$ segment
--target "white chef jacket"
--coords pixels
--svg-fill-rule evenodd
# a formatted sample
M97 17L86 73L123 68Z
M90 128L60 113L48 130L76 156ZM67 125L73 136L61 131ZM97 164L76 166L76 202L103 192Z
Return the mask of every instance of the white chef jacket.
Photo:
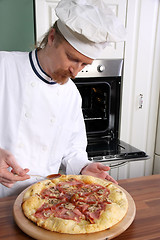
M36 49L30 53L14 52L0 52L0 147L9 151L14 155L19 165L23 168L30 168L30 174L46 176L53 173L58 173L61 163L66 167L66 174L79 174L82 168L90 162L87 157L86 148L87 143L85 127L81 107L81 98L76 86L71 79L64 85L56 84L42 69L38 61ZM32 178L31 179L16 183L11 189L7 188L0 184L0 197L16 194L20 192L27 186L37 180Z

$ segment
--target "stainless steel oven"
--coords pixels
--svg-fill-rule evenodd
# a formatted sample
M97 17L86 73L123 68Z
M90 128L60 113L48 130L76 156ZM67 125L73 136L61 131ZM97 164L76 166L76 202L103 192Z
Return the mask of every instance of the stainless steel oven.
M146 153L120 140L119 139L120 112L121 104L121 94L123 61L122 59L112 60L101 60L94 60L92 65L87 66L79 73L74 81L78 88L82 98L82 108L86 127L88 142L87 150L90 161L113 162L117 161L118 165L126 162L133 161L148 159Z

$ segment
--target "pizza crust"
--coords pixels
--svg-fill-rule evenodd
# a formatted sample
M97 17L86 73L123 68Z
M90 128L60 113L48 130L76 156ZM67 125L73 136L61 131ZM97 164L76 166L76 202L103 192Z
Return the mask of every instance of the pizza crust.
M22 209L26 217L37 224L39 226L45 229L61 233L78 234L85 233L89 233L101 231L112 227L123 219L127 212L128 208L128 202L125 193L114 184L106 180L104 180L90 176L84 175L62 175L61 177L51 180L47 180L39 182L31 186L25 193L23 198ZM109 193L108 199L111 203L106 206L105 210L101 213L100 218L96 219L93 224L88 221L83 219L79 222L73 220L54 217L52 213L47 219L37 218L35 216L36 211L48 200L40 198L40 192L44 189L49 187L53 187L57 184L65 181L71 179L69 178L73 178L84 182L87 184L96 184L101 186L106 187L110 190L110 195Z

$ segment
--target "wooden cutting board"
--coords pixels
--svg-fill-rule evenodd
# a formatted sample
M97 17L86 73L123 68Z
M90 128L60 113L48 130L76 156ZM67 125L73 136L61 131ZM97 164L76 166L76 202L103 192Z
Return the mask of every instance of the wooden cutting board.
M28 188L21 193L17 198L15 201L13 208L13 212L14 218L17 224L21 230L30 236L36 239L41 240L76 240L74 239L83 240L105 240L112 239L117 236L124 232L131 224L135 218L136 210L135 204L133 199L129 193L124 189L122 187L118 186L122 191L124 191L127 197L129 205L127 213L120 223L117 224L110 229L102 231L96 233L80 234L68 234L52 232L41 228L37 226L32 222L25 217L24 215L21 207L23 196L25 192Z

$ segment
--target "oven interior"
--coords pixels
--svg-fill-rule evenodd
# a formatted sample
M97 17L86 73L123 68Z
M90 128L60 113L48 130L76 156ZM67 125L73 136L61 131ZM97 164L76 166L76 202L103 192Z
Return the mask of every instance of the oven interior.
M119 115L120 89L120 78L112 78L106 79L102 77L98 82L96 78L90 78L86 83L81 79L77 79L76 82L77 86L82 97L82 109L86 127L87 135L89 139L94 138L98 139L100 137L106 137L110 139L118 137Z

